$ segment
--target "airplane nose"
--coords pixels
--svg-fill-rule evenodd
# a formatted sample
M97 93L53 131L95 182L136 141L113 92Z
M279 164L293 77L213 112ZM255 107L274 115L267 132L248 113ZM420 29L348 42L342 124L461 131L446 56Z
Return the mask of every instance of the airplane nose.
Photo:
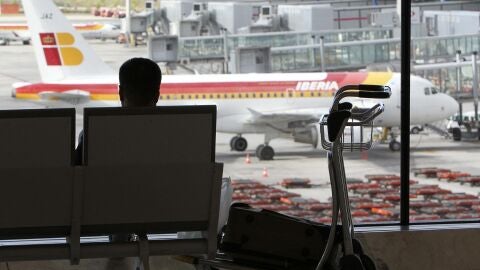
M459 107L458 103L455 99L450 96L446 94L444 94L443 101L441 107L442 112L445 116L445 118L447 118L453 115L458 112Z

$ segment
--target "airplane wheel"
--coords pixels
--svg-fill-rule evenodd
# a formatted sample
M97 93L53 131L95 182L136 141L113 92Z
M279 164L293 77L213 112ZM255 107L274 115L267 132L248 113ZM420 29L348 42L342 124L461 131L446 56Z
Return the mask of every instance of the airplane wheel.
M419 134L421 130L420 129L420 128L415 126L415 127L412 128L410 133L413 134Z
M265 145L263 144L261 144L257 146L255 154L256 154L256 157L260 159L260 153Z
M231 150L234 150L235 141L239 138L241 137L239 136L235 136L230 140L230 144Z
M259 160L273 160L273 158L275 154L274 150L271 146L267 145L260 145L257 147L256 154L257 158L259 158Z
M401 149L401 143L395 140L394 140L390 142L389 145L390 150L396 152L396 151L400 151Z
M461 133L461 129L459 128L453 128L452 131L452 136L454 141L461 141L462 134Z
M236 136L232 138L230 142L231 149L237 151L241 152L245 151L248 145L247 141L245 138L238 136Z

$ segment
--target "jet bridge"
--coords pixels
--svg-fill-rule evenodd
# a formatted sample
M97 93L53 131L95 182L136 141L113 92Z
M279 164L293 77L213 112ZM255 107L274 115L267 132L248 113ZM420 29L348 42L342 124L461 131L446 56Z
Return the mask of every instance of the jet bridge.
M324 43L305 45L277 47L271 48L272 72L310 71L319 70L323 67L327 70L350 70L364 68L368 65L374 63L388 63L400 61L400 39L382 39L376 40ZM462 35L435 37L412 38L412 61L417 64L424 63L432 63L443 62L447 59L454 57L457 50L461 50L464 55L470 55L475 51L480 51L480 36L475 34L473 35Z
M228 35L228 47L229 51L235 48L242 47L275 47L294 46L308 44L313 42L312 36L318 37L323 36L324 43L368 40L386 39L393 38L393 28L384 27L386 28L372 28L341 30L319 31L309 32L311 31L293 32L294 31L284 32L258 33L252 34L232 34ZM179 57L184 59L199 60L220 59L224 57L224 42L225 36L216 36L192 37L183 37L179 38Z
M358 6L336 7L334 9L334 20L336 24L336 28L345 30L346 29L369 27L369 18L370 14L382 12L382 10L389 9L395 9L397 8L396 4L381 5L385 3L379 3L379 5L371 6ZM412 8L419 8L420 12L427 10L461 10L480 11L480 0L474 0L472 1L443 1L419 3L412 3Z

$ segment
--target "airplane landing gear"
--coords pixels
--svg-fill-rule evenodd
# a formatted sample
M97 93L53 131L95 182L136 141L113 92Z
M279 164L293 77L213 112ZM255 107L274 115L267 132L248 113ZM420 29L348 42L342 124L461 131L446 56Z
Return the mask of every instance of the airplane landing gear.
M260 159L258 160L273 160L275 153L273 148L267 144L262 144L258 146L256 150L256 157Z
M401 143L395 140L391 140L393 141L390 141L389 145L389 149L392 151L397 152L395 151L400 151L401 149Z
M245 151L247 148L248 144L246 139L240 136L236 136L232 138L230 142L231 150L233 150L241 152Z

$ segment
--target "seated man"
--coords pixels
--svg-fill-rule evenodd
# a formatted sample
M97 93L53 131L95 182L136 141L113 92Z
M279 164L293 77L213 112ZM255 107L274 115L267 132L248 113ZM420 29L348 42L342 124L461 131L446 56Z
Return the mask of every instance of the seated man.
M161 71L158 65L150 59L142 58L132 58L123 63L119 71L119 83L118 87L119 91L119 95L122 107L155 107L160 95ZM75 165L83 165L83 131L79 134L78 145L75 151ZM134 235L126 234L116 234L114 235L110 235L110 241L115 242L130 241Z
M143 58L132 58L123 63L119 71L119 95L122 107L154 107L158 101L160 93L160 85L162 77L160 68L156 63L149 59ZM78 145L75 151L75 161L76 165L81 165L83 162L83 131L79 134Z

